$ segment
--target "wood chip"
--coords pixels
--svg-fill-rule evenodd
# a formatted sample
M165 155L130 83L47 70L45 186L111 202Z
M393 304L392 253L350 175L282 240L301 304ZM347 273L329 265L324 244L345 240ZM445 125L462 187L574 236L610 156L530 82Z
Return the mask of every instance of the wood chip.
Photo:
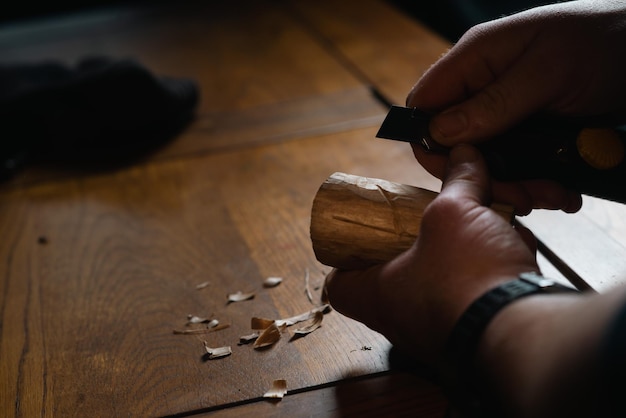
M284 280L280 277L269 277L264 280L263 285L264 287L269 288L278 286Z
M247 335L245 335L240 337L239 342L238 344L241 345L252 343L254 341L259 337L259 334L255 332Z
M282 379L272 381L272 387L262 396L265 398L278 399L282 399L286 395L287 391L287 385L286 380Z
M251 320L251 329L256 330L265 330L275 322L274 320L265 318L253 317Z
M275 321L278 326L283 325L290 326L295 324L301 322L314 318L317 312L321 312L323 313L329 309L331 305L325 304L303 313L292 317L278 320Z
M278 326L275 322L263 331L255 341L252 347L256 349L267 347L274 344L280 340L282 331L285 329L285 326Z
M217 331L228 328L230 326L227 324L222 324L212 327L202 328L182 330L173 330L173 334L184 335L203 334L212 332Z
M309 284L310 278L310 273L308 268L306 268L305 271L305 293L309 302L313 304L313 298L310 289L310 282Z
M314 331L320 327L324 316L323 312L317 311L314 315L314 319L312 323L306 326L299 328L294 331L295 334L300 335L306 335Z
M279 319L275 320L265 318L255 317L251 318L251 329L258 330L262 330L266 329L275 322L279 326L291 326L297 323L305 321L314 318L317 312L325 313L330 308L330 304L325 304L310 310L298 315L283 319Z
M200 317L193 315L189 314L187 317L188 321L187 320L187 324L193 324L208 323L212 320L209 318Z
M232 294L228 294L228 303L235 302L239 302L249 300L255 297L255 293L252 292L248 293L244 293L240 291L237 292Z
M204 282L200 283L196 285L196 289L199 290L200 290L209 286L210 284L209 280Z
M232 351L230 346L226 346L220 347L215 348L209 347L206 341L204 341L204 346L207 353L209 359L215 359L224 357L228 356L232 354Z

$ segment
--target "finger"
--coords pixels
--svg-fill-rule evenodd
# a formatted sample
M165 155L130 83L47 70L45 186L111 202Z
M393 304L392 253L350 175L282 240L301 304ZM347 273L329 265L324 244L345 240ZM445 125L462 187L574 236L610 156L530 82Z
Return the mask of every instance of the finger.
M473 94L491 83L514 62L521 55L532 38L531 28L527 25L519 25L516 19L509 17L474 26L462 36L458 43L439 59L418 81L407 96L407 106L433 111L440 111L469 98Z
M349 317L364 323L374 329L378 329L377 325L378 321L375 309L378 304L378 293L379 274L380 266L376 266L366 270L348 271L334 269L326 278L324 286L324 291L332 307L341 313Z
M511 182L491 181L491 194L493 202L504 203L513 206L517 215L527 215L534 209L562 210L567 213L574 213L582 207L582 199L580 193L566 189L556 182L547 180L527 180L518 182ZM419 146L413 146L413 151L416 158L427 171L438 178L444 178L448 164L448 156L444 155L428 153Z
M424 169L437 178L442 179L445 175L448 163L448 155L444 154L431 153L424 150L423 146L412 144L413 153L416 159Z
M582 204L582 199L580 194L574 191L568 190L556 182L548 180L528 180L517 182L500 182L496 181L492 182L492 190L493 200L500 203L505 203L513 206L517 215L526 215L534 209L540 209L561 210L568 213L572 213L578 211Z
M554 70L548 71L543 64L549 57L545 51L529 48L542 29L540 23L533 19L529 12L475 26L468 31L454 48L427 71L412 90L407 99L409 105L433 111L444 111L431 119L430 132L433 139L447 146L462 142L477 142L490 138L522 121L537 109L546 107L554 98L561 74Z
M489 200L490 189L490 182L485 162L480 153L477 149L469 145L462 144L456 146L450 151L447 170L440 195L442 199L447 198L451 198L457 200L467 200L472 201L481 206L487 204Z
M451 107L432 118L429 127L430 133L434 140L442 144L447 145L463 142L478 142L486 140L514 126L532 114L536 109L545 108L553 98L552 87L554 83L549 77L542 75L533 60L526 60L522 57L518 63L492 82L463 102Z

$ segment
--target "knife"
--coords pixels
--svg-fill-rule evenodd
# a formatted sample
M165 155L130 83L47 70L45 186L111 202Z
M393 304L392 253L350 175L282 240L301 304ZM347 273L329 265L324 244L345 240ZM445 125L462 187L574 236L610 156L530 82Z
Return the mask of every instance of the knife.
M571 189L589 195L619 202L626 203L626 133L622 127L610 128L598 128L588 127L569 121L535 117L524 122L503 134L475 146L483 153L492 178L503 181L514 181L534 179L547 179L556 181ZM428 127L432 115L419 109L392 105L376 136L382 138L403 141L421 146L426 152L441 154L449 153L449 148L438 143L431 138Z

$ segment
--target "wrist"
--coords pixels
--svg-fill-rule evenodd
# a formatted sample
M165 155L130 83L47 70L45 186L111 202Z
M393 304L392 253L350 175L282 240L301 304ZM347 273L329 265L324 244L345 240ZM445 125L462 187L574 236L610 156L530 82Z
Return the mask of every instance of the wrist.
M570 310L570 306L577 303L579 297L575 295L541 295L537 294L519 300L503 309L493 320L486 329L479 344L474 364L477 370L479 383L485 393L489 393L490 398L497 403L498 409L502 411L504 416L539 417L537 411L543 409L540 405L545 383L552 371L554 356L562 354L553 346L554 336L559 334L559 330L563 325L562 311Z
M582 293L578 295L536 295L522 299L508 306L497 315L486 329L480 342L475 362L476 369L480 371L480 384L493 400L497 400L505 416L538 418L556 416L580 417L601 416L601 398L598 359L607 324L624 301L623 291L604 295Z
M497 413L499 408L494 409L493 397L487 397L482 391L483 387L479 383L482 371L478 366L476 359L485 334L494 320L505 313L531 296L559 293L578 294L576 290L559 284L534 273L521 273L517 279L505 282L489 290L472 302L459 319L453 329L446 347L446 356L452 368L444 372L445 379L452 389L451 395L455 403L471 416Z

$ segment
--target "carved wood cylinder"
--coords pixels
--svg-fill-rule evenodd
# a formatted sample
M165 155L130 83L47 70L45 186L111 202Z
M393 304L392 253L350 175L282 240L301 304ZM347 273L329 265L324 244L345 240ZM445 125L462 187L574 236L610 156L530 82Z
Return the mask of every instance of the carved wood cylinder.
M313 248L317 259L323 264L342 269L360 269L388 261L409 248L413 244L419 233L423 213L427 205L437 196L436 192L420 188L379 179L363 177L338 172L331 175L320 187L313 202L311 217L310 232ZM502 215L508 222L512 221L514 209L505 205L493 205L492 208Z

